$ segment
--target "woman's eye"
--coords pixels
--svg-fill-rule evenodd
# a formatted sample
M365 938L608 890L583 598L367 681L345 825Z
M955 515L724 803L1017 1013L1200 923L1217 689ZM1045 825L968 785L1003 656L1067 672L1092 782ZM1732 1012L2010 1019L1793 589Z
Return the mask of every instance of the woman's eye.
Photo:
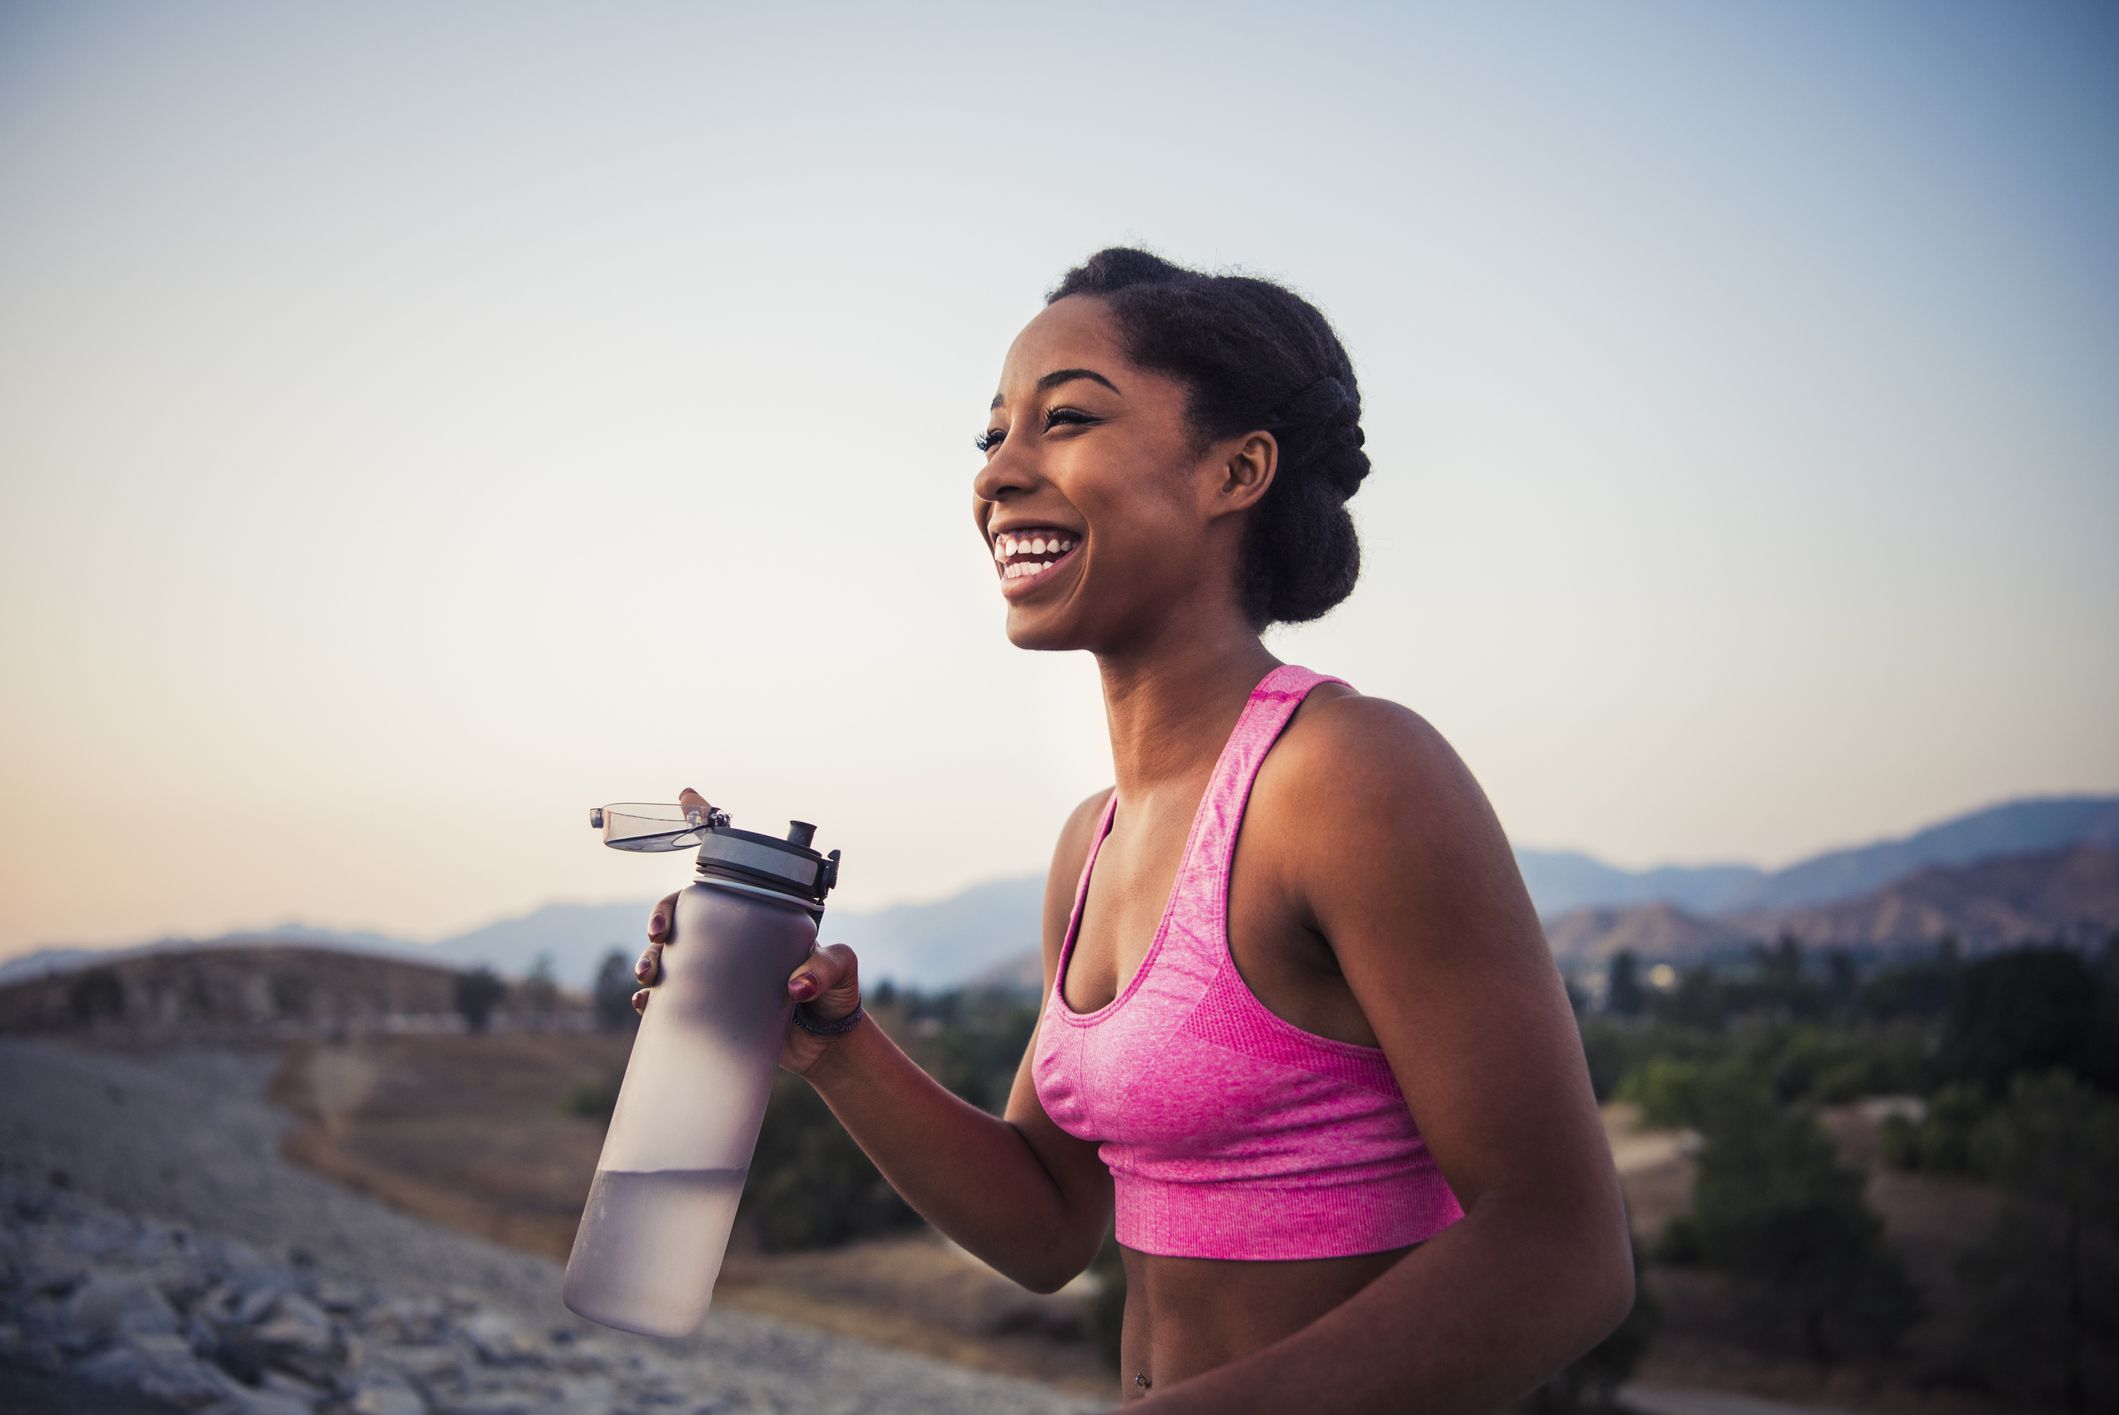
M1045 425L1048 429L1057 423L1088 424L1098 421L1094 417L1075 409L1061 407L1047 410L1045 417ZM1005 429L990 429L974 438L974 447L981 452L988 452L1001 443L1005 435Z

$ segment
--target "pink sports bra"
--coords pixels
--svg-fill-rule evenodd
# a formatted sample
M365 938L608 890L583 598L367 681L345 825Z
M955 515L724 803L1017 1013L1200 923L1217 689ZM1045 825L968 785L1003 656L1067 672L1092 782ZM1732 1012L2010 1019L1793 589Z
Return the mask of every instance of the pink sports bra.
M1310 688L1336 678L1284 663L1257 684L1222 752L1195 816L1166 912L1135 977L1111 1003L1088 1014L1075 1013L1063 1000L1066 972L1095 860L1116 812L1114 791L1085 861L1032 1059L1036 1090L1053 1123L1078 1138L1094 1140L1114 1177L1116 1240L1140 1252L1222 1259L1302 1259L1367 1253L1425 1241L1465 1213L1424 1144L1382 1049L1311 1034L1266 1009L1240 977L1227 944L1227 886L1235 842L1250 788L1264 757Z

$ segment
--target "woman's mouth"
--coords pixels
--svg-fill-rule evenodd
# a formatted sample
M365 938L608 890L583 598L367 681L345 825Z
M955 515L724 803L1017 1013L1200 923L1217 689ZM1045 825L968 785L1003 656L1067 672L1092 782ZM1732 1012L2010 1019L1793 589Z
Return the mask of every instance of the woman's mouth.
M1004 533L994 538L994 558L1004 597L1012 600L1031 594L1065 574L1080 552L1081 538L1078 534L1056 528L1029 528L1019 533Z

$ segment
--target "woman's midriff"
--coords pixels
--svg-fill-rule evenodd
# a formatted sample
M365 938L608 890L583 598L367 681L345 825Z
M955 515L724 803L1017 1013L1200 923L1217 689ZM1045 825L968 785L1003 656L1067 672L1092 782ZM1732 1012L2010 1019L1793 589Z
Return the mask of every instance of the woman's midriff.
M1338 1258L1261 1261L1215 1260L1148 1254L1120 1245L1127 1286L1121 1333L1121 1399L1126 1404L1260 1349L1304 1327L1343 1302L1420 1245Z

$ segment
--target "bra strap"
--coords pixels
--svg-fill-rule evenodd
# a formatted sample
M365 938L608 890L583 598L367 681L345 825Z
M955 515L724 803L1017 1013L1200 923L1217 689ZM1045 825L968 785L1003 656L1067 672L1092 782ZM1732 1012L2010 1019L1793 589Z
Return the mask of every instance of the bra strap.
M1198 902L1206 916L1200 923L1217 931L1226 929L1227 886L1235 842L1253 783L1265 757L1309 691L1324 681L1346 684L1346 680L1293 664L1282 664L1267 675L1253 691L1225 747L1208 787L1191 844L1180 870L1188 877L1200 870L1212 885Z

